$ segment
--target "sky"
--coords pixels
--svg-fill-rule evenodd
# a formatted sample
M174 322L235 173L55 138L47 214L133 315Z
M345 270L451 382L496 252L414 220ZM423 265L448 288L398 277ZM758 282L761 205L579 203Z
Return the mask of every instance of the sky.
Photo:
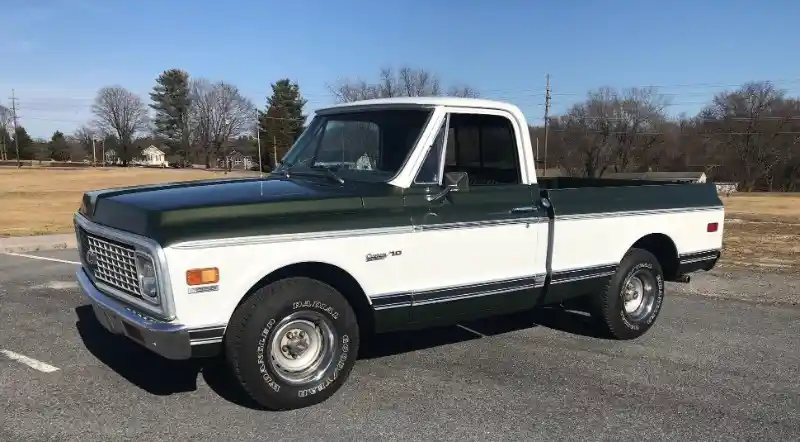
M168 68L182 68L194 76L233 83L261 109L274 81L286 77L298 82L307 102L306 112L334 103L327 85L343 78L376 79L380 67L406 65L431 70L446 84L469 84L485 97L518 104L531 123L542 123L546 74L551 74L552 114L558 114L583 99L588 91L605 85L617 88L656 86L671 99L670 114L697 112L714 94L752 80L770 80L791 94L800 95L800 38L796 37L800 7L798 0L671 0L574 0L565 2L530 0L408 0L389 2L358 0L298 0L279 2L272 0L134 0L30 0L26 2L0 0L0 104L10 107L12 88L17 99L19 120L34 137L48 138L56 129L69 134L92 118L90 106L98 88L119 84L147 99L157 75Z

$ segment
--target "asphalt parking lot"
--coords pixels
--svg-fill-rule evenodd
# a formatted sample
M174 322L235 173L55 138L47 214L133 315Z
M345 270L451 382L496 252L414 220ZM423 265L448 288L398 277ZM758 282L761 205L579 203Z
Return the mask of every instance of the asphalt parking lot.
M799 440L800 432L800 308L682 295L669 296L657 326L636 342L617 342L595 337L581 315L554 309L455 327L382 337L375 353L360 360L346 386L329 401L308 409L277 413L255 410L234 392L221 369L212 363L170 362L104 332L96 322L73 281L77 258L74 250L34 254L47 260L0 254L0 393L3 397L0 437L4 440L262 440L619 440L627 437L666 440Z

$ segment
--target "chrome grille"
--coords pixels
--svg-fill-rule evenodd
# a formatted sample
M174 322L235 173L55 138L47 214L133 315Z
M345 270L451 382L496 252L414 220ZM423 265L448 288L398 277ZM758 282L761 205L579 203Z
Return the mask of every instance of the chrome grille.
M98 281L106 284L129 295L141 298L137 274L135 255L135 249L131 246L125 245L100 238L87 232L83 232L85 240L86 254L93 253L97 263L87 266L91 271L93 277ZM85 255L82 260L86 261Z

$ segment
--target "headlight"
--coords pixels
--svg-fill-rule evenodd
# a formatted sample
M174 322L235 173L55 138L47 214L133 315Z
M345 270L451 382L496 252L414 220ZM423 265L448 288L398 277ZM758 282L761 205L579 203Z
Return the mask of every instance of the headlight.
M139 286L142 296L148 301L154 303L158 303L158 288L156 270L152 259L148 256L138 253L137 252L136 257L137 276L139 282Z

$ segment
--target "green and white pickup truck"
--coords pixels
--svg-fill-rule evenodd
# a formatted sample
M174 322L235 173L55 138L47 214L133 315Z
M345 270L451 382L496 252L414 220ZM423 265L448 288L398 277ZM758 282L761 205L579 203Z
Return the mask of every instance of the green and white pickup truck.
M230 179L111 189L86 193L74 219L82 265L76 276L102 325L169 359L221 356L251 398L269 409L292 409L321 402L341 388L355 364L360 343L372 334L444 325L576 300L587 301L599 326L616 339L638 338L652 326L663 305L665 281L689 282L688 273L713 268L721 254L724 210L714 185L578 178L537 178L527 121L514 105L487 100L433 97L368 100L321 109L275 171L263 178Z

